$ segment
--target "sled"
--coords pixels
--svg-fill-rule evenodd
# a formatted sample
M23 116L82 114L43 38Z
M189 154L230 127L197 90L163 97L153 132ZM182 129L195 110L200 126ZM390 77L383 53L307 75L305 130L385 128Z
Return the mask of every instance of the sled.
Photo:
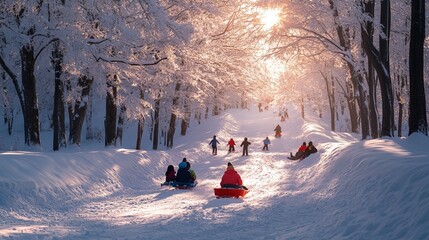
M166 186L172 186L170 185L174 182L172 181L168 182L165 182L161 183L161 187Z
M218 198L237 198L241 197L244 198L244 196L250 191L240 188L214 188L214 193L217 199Z
M275 134L275 138L280 138L281 137L281 133L280 132L276 132Z
M191 183L183 182L171 182L170 185L171 186L175 188L176 189L190 189L188 190L192 189L198 184L196 180L195 182Z

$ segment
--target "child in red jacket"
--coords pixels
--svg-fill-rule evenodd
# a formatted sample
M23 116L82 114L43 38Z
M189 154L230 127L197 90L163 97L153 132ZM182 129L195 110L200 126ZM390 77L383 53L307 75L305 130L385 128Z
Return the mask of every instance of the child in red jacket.
M232 137L228 142L228 144L226 144L230 147L229 148L228 152L235 152L235 145L236 145L234 140L233 139Z
M235 170L233 166L230 162L228 162L226 171L225 171L223 176L222 177L220 184L222 188L242 188L247 190L247 189L244 185L243 187L243 182L240 176Z

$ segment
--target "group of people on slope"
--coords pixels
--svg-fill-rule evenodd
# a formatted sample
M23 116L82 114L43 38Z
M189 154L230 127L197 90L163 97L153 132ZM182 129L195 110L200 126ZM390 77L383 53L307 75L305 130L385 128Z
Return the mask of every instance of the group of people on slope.
M291 151L290 156L288 159L293 160L302 160L309 156L309 155L317 152L317 150L314 146L312 142L313 141L310 141L307 146L306 142L303 142L303 143L299 148L295 155L293 155Z
M168 184L172 182L187 183L194 183L196 180L196 175L194 171L190 168L190 164L185 157L179 165L179 168L176 175L176 172L173 165L169 165L165 174L165 185L170 185ZM247 190L247 187L243 186L243 182L241 177L235 169L232 163L228 162L226 170L223 175L220 184L222 188L242 188Z
M169 165L165 174L166 179L165 180L166 183L174 182L185 183L193 183L196 181L197 177L195 171L191 169L191 165L189 161L188 162L186 158L183 158L182 162L179 164L177 174L173 165Z
M251 146L251 142L249 142L247 137L246 136L240 145L242 148L243 153L242 156L248 156L248 148L250 144ZM213 155L217 155L217 145L220 144L218 140L217 141L216 136L213 136L213 138L210 142L209 144L212 148L212 153ZM227 146L229 147L228 152L235 152L235 146L236 144L233 138L232 138L228 141Z

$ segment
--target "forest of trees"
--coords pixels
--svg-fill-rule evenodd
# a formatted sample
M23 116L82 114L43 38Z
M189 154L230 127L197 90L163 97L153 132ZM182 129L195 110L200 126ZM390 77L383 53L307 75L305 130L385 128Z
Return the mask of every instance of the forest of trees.
M253 1L165 0L85 0L22 0L2 0L0 6L0 76L3 123L9 131L0 135L5 139L18 128L23 130L25 144L29 146L41 146L40 131L52 128L53 151L71 145L80 145L83 137L90 139L102 136L106 146L121 146L124 124L136 124L137 131L136 142L136 149L142 149L143 130L150 131L151 146L143 147L155 149L161 144L171 148L176 134L186 135L190 122L199 122L230 108L245 108L249 102L269 98L272 104L280 107L292 104L298 105L304 118L308 107L330 117L332 131L347 131L361 134L362 139L403 136L403 127L408 127L408 135L418 131L427 135L427 121L425 91L428 85L426 66L429 41L425 34L425 0L408 0L391 2L387 0L316 0L312 1L278 0ZM94 104L105 103L104 130L100 133L93 128ZM263 19L267 14L279 18L269 26ZM16 124L16 119L22 119L23 127ZM86 136L81 136L85 126Z

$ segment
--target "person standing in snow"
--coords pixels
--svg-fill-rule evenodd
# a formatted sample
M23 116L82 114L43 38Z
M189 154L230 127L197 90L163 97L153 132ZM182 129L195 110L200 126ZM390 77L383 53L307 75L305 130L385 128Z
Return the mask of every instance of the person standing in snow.
M235 145L236 145L234 140L233 139L232 137L228 142L227 144L229 147L228 153L229 152L235 152Z
M247 190L247 187L243 186L243 182L240 175L235 170L233 166L229 161L227 164L227 168L222 177L220 184L222 188L242 188L246 190Z
M268 144L271 144L270 140L267 136L266 139L263 140L263 144L264 144L262 151L266 150L267 152L268 150Z
M247 137L245 137L243 142L242 142L240 146L243 148L243 152L242 156L246 155L247 157L248 155L248 146L252 143L248 141Z
M213 138L210 142L209 145L213 146L212 147L212 153L213 155L217 155L217 144L219 144L219 142L216 138L216 136L213 136Z

